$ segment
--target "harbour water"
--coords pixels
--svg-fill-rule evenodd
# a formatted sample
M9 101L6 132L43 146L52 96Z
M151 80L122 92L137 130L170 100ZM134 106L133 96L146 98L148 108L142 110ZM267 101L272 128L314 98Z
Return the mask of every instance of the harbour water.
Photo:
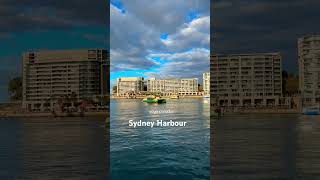
M320 175L320 116L306 116L298 114L284 115L277 114L269 115L255 114L257 115L242 115L226 116L212 122L212 134L213 138L211 142L214 148L212 150L212 167L213 179L218 180L253 180L264 179L269 180L273 179L290 180L308 180L319 179Z
M75 117L73 118L42 118L0 119L0 179L25 180L46 179L50 180L57 179L75 179L79 180L98 179L107 179L108 171L108 147L107 135L105 127L105 122L101 117L83 118Z
M124 179L137 180L174 180L178 179L189 180L210 180L210 128L209 103L201 99L168 99L166 104L152 104L144 103L138 99L111 99L110 142L111 180L120 180ZM183 121L187 122L187 126L181 127L129 127L128 122L130 120L155 121L160 119L166 121L172 120L175 121Z

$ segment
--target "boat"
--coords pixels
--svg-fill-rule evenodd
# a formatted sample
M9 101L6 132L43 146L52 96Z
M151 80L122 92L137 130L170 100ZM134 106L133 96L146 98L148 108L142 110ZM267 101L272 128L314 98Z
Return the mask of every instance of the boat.
M172 95L171 94L170 99L179 99L180 98L179 95Z
M318 106L311 106L303 108L303 114L306 115L320 115L320 107Z
M210 99L210 95L204 95L203 98L206 99Z
M166 99L159 97L151 96L149 96L145 98L144 97L143 102L150 103L166 103Z

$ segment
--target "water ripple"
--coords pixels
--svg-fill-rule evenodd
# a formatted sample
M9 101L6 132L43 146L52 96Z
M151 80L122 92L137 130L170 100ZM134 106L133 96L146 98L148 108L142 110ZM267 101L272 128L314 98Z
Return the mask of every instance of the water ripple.
M202 99L181 99L179 100L170 100L165 104L159 104L155 105L143 103L139 100L112 100L111 105L111 178L113 180L123 179L140 180L161 180L182 179L187 180L191 179L210 180L210 145L208 137L210 135L209 124L209 105L202 102ZM155 121L159 119L165 120L185 121L189 124L185 127L153 127L155 128L145 127L134 128L128 126L128 120L132 120ZM151 114L150 111L156 111L169 110L174 113L162 114Z
M316 117L299 115L251 115L227 116L215 121L213 125L212 137L214 137L212 143L214 147L213 162L213 169L214 179L232 180L235 179L244 180L259 179L281 179L285 180L302 179L316 179L320 177L320 145L319 141L320 137L320 117Z

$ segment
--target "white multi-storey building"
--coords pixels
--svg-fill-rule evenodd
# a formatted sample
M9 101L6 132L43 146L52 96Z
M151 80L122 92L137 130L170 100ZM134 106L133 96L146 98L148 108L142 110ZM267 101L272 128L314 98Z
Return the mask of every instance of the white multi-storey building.
M161 93L165 95L177 94L182 95L197 95L198 93L198 79L196 78L191 78L173 79L158 79L152 78L147 80L147 90L148 92Z
M229 54L231 55L213 54L211 57L211 95L218 99L218 104L221 106L234 106L275 105L279 105L279 99L282 95L282 76L281 57L279 53L265 53L263 54Z
M142 77L122 77L117 79L117 96L123 96L129 93L137 94L138 93L144 90L144 78Z
M299 88L303 98L303 102L307 104L312 104L320 102L320 35L309 35L298 39L298 44L299 78Z
M51 51L30 52L23 54L23 108L28 111L47 111L52 110L57 101L74 96L78 102L85 99L95 99L101 97L107 98L109 91L109 58L107 50L99 49L91 49L87 50L73 50Z
M210 93L210 74L209 72L205 72L204 74L203 72L203 87L204 95L209 95Z

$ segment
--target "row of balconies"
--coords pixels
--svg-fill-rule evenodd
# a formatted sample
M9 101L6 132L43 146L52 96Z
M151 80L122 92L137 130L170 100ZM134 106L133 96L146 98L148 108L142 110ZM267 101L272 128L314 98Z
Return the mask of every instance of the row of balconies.
M76 94L87 93L89 92L90 93L94 92L95 93L99 92L99 89L87 89L83 90L85 89L80 90L76 89L69 89L67 90L51 90L50 92L46 92L42 91L34 92L27 91L25 94L27 96L43 96L47 98L48 98L52 95L63 94L69 94L73 92L78 93Z
M267 62L239 62L231 63L215 62L214 62L210 64L214 67L233 67L237 66L242 67L252 67L259 66L263 67L268 66L279 66L281 65L280 61L269 61Z
M59 84L53 85L47 86L49 85L43 86L36 86L38 85L33 86L27 85L27 89L43 89L48 88L52 89L61 88L76 88L74 87L79 88L77 87L82 88L86 88L84 89L91 88L95 88L100 87L100 84L99 84L93 83L95 84L64 84L66 85L62 84L58 85Z
M255 74L270 74L279 75L282 73L278 70L272 71L273 70L259 71L252 71L252 70L250 71L246 70L242 71L238 71L232 70L229 71L225 70L227 71L212 72L212 75L215 76L227 76L231 75L246 74L254 75Z
M38 68L30 68L30 71L41 71L58 72L75 71L78 72L84 70L99 70L100 68L101 67L93 66L82 66L76 65L78 66L64 66L54 67Z
M30 82L45 81L43 80L48 81L58 81L56 82L62 81L66 82L67 80L72 81L79 82L77 81L83 82L83 81L87 82L85 81L94 82L100 82L100 77L72 77L64 76L66 77L60 76L62 77L27 77L27 81Z
M232 93L250 93L248 92L253 93L281 93L281 89L253 89L249 88L245 89L226 89L228 88L222 89L223 88L219 89L214 89L211 91L215 92Z
M229 94L221 93L222 94L218 93L213 93L213 95L221 97L248 97L263 96L281 96L281 94L275 93L242 93L238 94L240 93Z
M49 76L54 76L52 77L61 76L68 76L81 77L96 76L100 75L100 72L86 73L71 72L59 73L54 73L48 72L50 73L28 73L28 76L36 77Z
M211 87L214 89L243 89L268 89L266 90L273 89L281 89L281 87L271 84L267 85L269 86L264 85L248 84L230 84L228 85L212 85Z

